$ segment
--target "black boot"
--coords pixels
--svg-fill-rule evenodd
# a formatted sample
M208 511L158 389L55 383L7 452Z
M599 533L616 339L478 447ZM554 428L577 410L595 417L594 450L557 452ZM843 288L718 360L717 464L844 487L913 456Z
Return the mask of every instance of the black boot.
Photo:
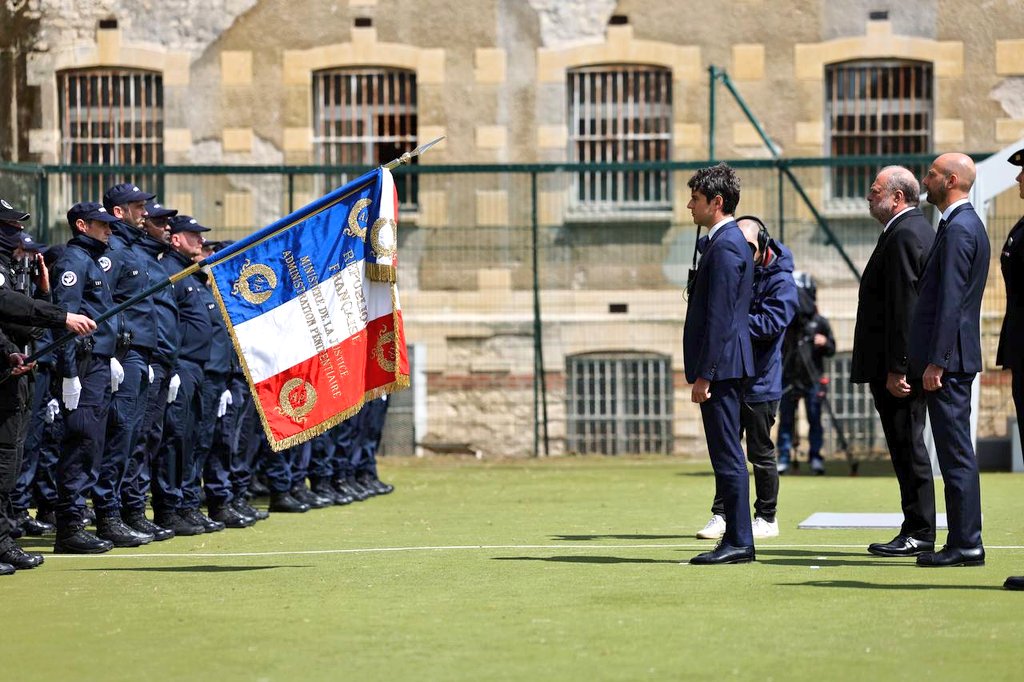
M109 541L116 547L137 547L154 541L154 536L147 533L140 533L124 523L119 514L107 514L98 517L96 523L97 531L96 535L102 539Z
M179 512L180 516L190 523L202 526L207 533L218 532L225 529L225 524L214 520L203 514L197 509L189 509Z
M36 537L54 533L56 529L54 525L41 521L37 518L32 518L27 510L18 514L16 518L16 522L25 535Z
M266 510L255 508L247 501L245 497L241 496L235 498L231 503L232 507L242 514L253 518L257 521L261 521L269 518L269 514Z
M379 480L377 476L371 472L367 471L363 471L356 475L356 481L365 488L374 492L378 495L390 494L394 489L394 487Z
M363 501L370 498L373 495L357 484L353 477L340 477L334 481L334 485L335 489L352 497L357 501Z
M0 563L0 576L15 574L15 568L13 565L5 563Z
M284 493L271 493L270 512L297 513L304 513L310 511L310 506L297 500L290 494L286 492Z
M17 570L27 570L38 566L42 564L44 560L42 555L35 553L27 553L12 539L8 538L4 541L0 542L0 564L7 564L12 566Z
M151 521L147 518L144 511L138 511L125 513L124 520L127 525L137 532L152 535L155 541L164 541L172 538L176 535L173 530L159 526Z
M110 551L114 547L113 543L99 538L91 532L85 530L83 522L80 521L63 528L58 524L54 549L54 553L75 554L96 554Z
M216 522L222 523L226 528L245 528L255 524L255 518L243 515L230 505L225 503L221 505L216 505L210 508L209 518Z
M206 532L204 526L191 523L174 512L164 512L156 511L154 521L159 526L171 530L177 536L192 536L202 534Z
M341 493L334 489L327 480L318 479L311 484L311 491L315 494L328 499L331 499L333 504L338 505L345 505L354 502L354 498Z
M301 503L308 505L312 509L319 509L334 505L333 497L329 499L313 493L304 483L293 487L291 491L291 496Z
M55 512L51 510L44 510L40 508L37 510L36 517L37 520L42 523L48 524L56 528Z

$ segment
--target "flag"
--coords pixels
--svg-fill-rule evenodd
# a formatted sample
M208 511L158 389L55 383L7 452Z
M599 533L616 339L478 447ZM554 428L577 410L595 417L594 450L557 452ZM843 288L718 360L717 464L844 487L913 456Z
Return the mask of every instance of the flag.
M409 371L397 282L397 193L390 171L380 167L248 237L212 255L203 265L209 265L214 291L250 388L270 445L275 451L299 444L355 414L365 402L409 385Z

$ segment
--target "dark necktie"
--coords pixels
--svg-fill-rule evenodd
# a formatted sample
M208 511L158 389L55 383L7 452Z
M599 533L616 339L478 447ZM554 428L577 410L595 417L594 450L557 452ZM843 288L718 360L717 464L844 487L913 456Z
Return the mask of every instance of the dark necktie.
M947 225L947 221L945 219L941 219L938 224L937 233L941 232L946 226Z

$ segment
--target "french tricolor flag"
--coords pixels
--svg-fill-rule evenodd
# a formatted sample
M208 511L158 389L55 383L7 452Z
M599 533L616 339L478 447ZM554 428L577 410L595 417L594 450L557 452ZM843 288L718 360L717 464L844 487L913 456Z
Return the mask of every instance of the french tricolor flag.
M397 193L390 171L380 167L252 235L214 254L208 259L217 298L245 372L270 445L276 450L299 444L355 414L364 402L409 386L409 367L395 273L397 264Z

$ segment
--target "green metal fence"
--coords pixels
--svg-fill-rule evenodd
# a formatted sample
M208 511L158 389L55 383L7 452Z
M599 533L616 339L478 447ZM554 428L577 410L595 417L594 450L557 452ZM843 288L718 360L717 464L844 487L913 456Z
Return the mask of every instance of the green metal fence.
M409 340L421 349L419 372L427 387L417 400L417 447L445 451L539 454L565 452L584 408L592 417L627 425L631 433L671 412L675 424L671 450L682 452L702 447L696 416L685 399L681 370L682 290L693 253L695 228L686 209L688 177L702 162L673 164L416 166L396 171L403 208L399 223L399 281ZM31 228L44 242L61 242L69 236L63 215L72 202L100 198L73 196L69 188L86 186L81 177L153 178L162 202L191 214L213 229L211 239L232 239L247 234L328 191L327 179L363 172L363 168L188 166L135 168L0 165L0 196L34 213ZM747 159L730 161L743 180L740 212L762 215L774 235L793 249L797 268L811 273L818 281L819 309L832 320L841 352L851 347L859 272L875 244L880 227L868 214L866 202L832 201L828 195L830 172L836 166L861 167L866 176L885 165L921 166L929 157L879 157L850 159ZM671 202L648 211L604 205L598 210L579 202L578 182L595 172L636 186L646 173L668 174ZM595 367L632 367L619 361L634 354L666 359L676 400L658 405L622 393L627 377L572 374L567 369L580 357ZM995 258L984 308L984 345L990 369L1005 301L997 261L1000 245L1024 206L1010 193L995 202L987 218ZM1008 381L996 370L983 375L981 435L1002 435L1011 407ZM877 445L877 431L855 429L862 447ZM870 419L849 408L840 419ZM603 400L618 391L620 402Z

